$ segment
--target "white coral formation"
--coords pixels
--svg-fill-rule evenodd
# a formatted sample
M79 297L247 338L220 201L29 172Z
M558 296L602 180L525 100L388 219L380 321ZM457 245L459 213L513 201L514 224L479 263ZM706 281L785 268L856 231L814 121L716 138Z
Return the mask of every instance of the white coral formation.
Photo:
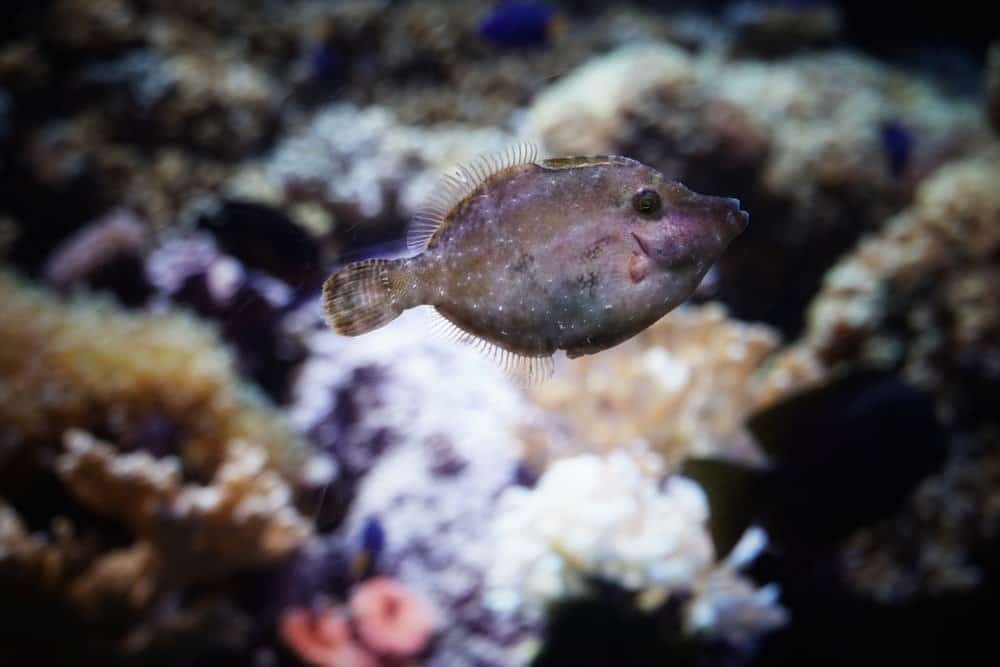
M749 580L726 567L721 567L704 576L696 583L694 596L685 609L685 627L688 632L699 633L722 639L734 645L746 645L764 633L782 626L788 621L788 612L778 604L779 590L775 583L756 589Z
M645 97L667 88L678 90L693 85L694 74L689 57L679 48L649 44L625 47L605 56L592 60L548 88L537 99L530 111L529 121L544 139L546 145L559 153L574 155L614 152L623 135L625 120L624 110L635 106Z
M441 173L482 153L499 152L514 141L512 136L498 129L473 127L454 124L425 128L401 124L390 110L378 106L360 109L348 104L335 104L321 111L301 133L283 142L276 150L267 167L269 178L284 185L286 191L320 200L347 217L367 221L396 216L409 217L422 204Z
M471 348L428 335L426 313L417 308L365 336L347 339L326 329L306 335L312 354L299 373L291 415L299 429L316 433L318 440L335 450L343 469L366 468L346 520L345 534L358 535L367 519L377 517L388 539L378 561L379 571L393 576L424 595L453 619L435 640L435 652L422 663L432 667L478 664L524 664L517 656L532 629L522 618L493 618L481 608L482 559L495 548L488 531L498 493L515 482L524 428L545 440L545 418L492 362ZM316 308L303 313L310 322L315 318Z
M588 579L599 577L656 600L680 591L692 595L685 608L688 631L713 634L734 643L743 643L784 623L785 613L778 604L775 587L759 589L735 572L737 567L755 556L767 540L759 530L749 531L729 562L717 563L707 530L708 502L698 483L678 475L669 475L661 485L656 482L658 468L620 450L604 457L586 454L554 462L533 489L510 488L501 495L493 528L495 550L490 554L487 581L490 588L488 602L499 611L543 608L546 604L588 591Z
M635 459L619 451L608 456L583 455L557 461L547 470L534 489L510 488L501 497L494 526L496 550L490 581L500 592L514 587L528 600L543 603L586 590L585 576L595 575L614 580L631 589L684 586L711 565L715 554L705 526L708 515L707 499L697 483L677 475L668 478L662 491L640 468Z

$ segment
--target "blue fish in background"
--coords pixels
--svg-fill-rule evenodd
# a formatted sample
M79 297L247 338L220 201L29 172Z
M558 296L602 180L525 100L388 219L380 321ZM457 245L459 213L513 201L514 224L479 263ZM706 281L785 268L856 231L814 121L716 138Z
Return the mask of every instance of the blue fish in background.
M479 35L498 46L509 47L539 47L547 45L551 38L565 29L565 19L550 6L543 3L512 0L500 3L482 19L479 25Z
M314 80L325 81L338 80L342 78L347 68L347 64L343 56L335 49L329 45L322 43L318 43L311 46L308 50L306 56L309 77Z
M359 548L351 563L351 573L354 579L361 579L373 573L377 559L385 547L386 539L385 530L380 520L375 516L369 516L364 521L359 538Z
M910 161L914 146L914 139L912 131L899 120L889 120L880 125L880 140L888 160L890 172L894 178L901 177Z

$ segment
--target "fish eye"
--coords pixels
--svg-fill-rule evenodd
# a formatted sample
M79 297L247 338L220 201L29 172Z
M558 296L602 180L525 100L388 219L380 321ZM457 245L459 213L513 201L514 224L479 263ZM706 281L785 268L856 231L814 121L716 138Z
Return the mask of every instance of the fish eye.
M632 203L634 210L643 215L653 215L659 212L662 206L662 202L659 193L651 189L644 189L636 193L633 197Z

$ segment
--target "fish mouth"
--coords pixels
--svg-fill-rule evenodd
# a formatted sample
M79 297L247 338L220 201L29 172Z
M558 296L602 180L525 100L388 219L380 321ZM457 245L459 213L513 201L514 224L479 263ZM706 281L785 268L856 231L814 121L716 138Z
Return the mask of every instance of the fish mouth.
M635 240L638 245L641 252L652 260L653 258L649 250L646 246L642 239L636 234L634 232L630 232L632 236Z
M737 234L741 233L749 226L749 212L741 209L741 203L739 199L735 198L726 198L727 214L727 218L731 226L738 228Z

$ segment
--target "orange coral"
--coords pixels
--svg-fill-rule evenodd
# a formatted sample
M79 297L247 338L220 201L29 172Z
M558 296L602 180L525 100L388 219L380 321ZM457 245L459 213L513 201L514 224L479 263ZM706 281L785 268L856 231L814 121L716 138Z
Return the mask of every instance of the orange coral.
M279 624L280 634L285 643L304 661L318 667L375 667L378 663L371 655L352 640L348 621L342 610L332 608L319 611L297 608L291 608L283 614Z
M417 655L428 645L435 631L436 613L428 602L396 580L385 577L377 577L366 581L356 588L350 599L350 608L360 636L364 643L375 652L389 657L405 658Z

